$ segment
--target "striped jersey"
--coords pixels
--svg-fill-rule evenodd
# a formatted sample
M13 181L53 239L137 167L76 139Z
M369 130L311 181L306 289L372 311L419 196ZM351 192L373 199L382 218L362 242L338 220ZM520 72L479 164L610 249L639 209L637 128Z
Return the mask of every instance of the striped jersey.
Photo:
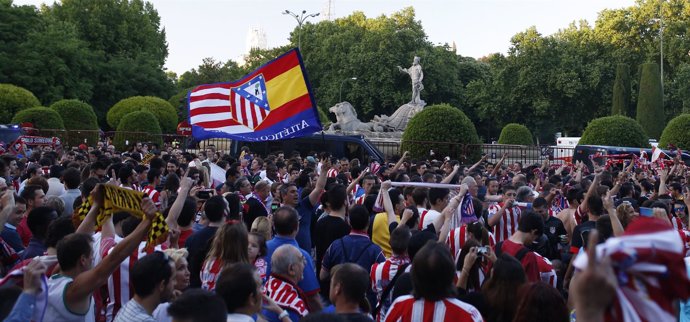
M483 322L483 318L477 309L471 305L454 298L448 298L435 302L426 300L422 298L416 299L411 295L405 295L397 298L388 312L384 321L389 322L442 322L446 321L461 322Z
M333 178L337 177L339 173L337 169L332 168L327 171L327 178Z
M107 285L108 291L108 303L106 309L106 321L112 321L122 307L133 297L134 293L133 287L130 281L129 274L134 264L139 259L155 251L163 251L161 245L157 245L153 250L146 251L145 248L148 243L144 241L139 244L138 249L134 251L131 255L124 260L108 279ZM105 248L102 257L104 258L110 254L116 245L110 238L101 242L108 245L101 246Z
M216 281L223 267L223 261L219 259L215 258L211 258L204 261L202 268L200 272L201 288L208 291L215 291Z
M505 210L499 222L493 228L493 232L497 243L506 240L516 232L518 228L518 225L521 213L521 209L515 205L514 207ZM493 206L488 209L488 218L490 218L498 213L503 206L503 203L496 204L498 205Z
M385 289L387 288L390 282L396 275L401 267L410 263L409 257L405 256L398 256L394 255L384 262L373 264L370 271L370 284L374 293L376 293L377 298L377 302L383 301L379 314L376 318L376 321L382 321L385 319L385 315L392 301L392 291L388 294L387 298L383 299L381 298Z
M469 239L470 235L467 231L467 225L463 225L450 231L445 243L450 247L451 256L455 262L462 248ZM493 233L489 232L489 245L493 249L496 243L495 237Z
M157 191L153 186L147 185L141 191L145 193L154 203L157 207L160 207L160 192Z

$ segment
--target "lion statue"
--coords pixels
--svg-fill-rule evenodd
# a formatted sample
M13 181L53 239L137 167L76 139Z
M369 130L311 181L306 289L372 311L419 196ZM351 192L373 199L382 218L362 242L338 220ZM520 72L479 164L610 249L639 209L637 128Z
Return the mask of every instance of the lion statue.
M357 114L354 108L349 102L345 101L336 104L336 105L329 108L329 112L334 113L336 116L337 122L331 124L328 130L331 131L383 131L382 127L376 124L369 122L365 123L360 121L357 117Z

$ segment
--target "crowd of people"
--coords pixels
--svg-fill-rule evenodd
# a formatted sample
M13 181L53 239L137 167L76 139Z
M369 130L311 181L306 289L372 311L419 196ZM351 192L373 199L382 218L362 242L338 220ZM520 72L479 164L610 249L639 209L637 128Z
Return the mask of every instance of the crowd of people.
M326 153L278 151L261 157L244 147L240 155L230 155L212 147L192 152L137 143L127 151L117 151L112 145L84 146L67 151L38 150L27 156L0 155L0 291L0 316L6 321L392 321L486 321L490 322L647 321L690 320L690 288L684 259L688 251L688 208L690 204L686 167L679 159L655 165L637 158L588 167L581 163L535 164L507 163L507 154L493 164L485 158L467 166L456 160L411 159L406 152L393 163L379 164L356 159L336 158ZM225 170L225 178L212 177L212 167Z

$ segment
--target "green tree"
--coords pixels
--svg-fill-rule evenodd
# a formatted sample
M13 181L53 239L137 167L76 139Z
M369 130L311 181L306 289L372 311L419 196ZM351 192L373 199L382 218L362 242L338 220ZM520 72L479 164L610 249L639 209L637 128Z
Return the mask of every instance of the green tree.
M146 110L153 114L156 118L159 126L163 133L175 133L177 126L177 114L174 107L164 100L156 97L140 96L135 96L124 99L117 103L108 111L107 118L108 124L113 128L119 128L119 125L125 116L135 111Z
M641 66L641 76L637 108L636 119L648 135L653 138L659 138L663 130L665 123L665 117L663 105L663 96L660 78L659 64L653 63L646 63Z
M23 88L9 84L0 84L0 123L8 123L15 114L21 110L41 105L40 104L39 100L29 91Z
M500 144L528 145L533 145L533 140L531 131L525 126L520 124L514 123L510 123L503 127L498 142Z
M99 140L99 129L97 119L92 107L86 103L75 99L61 100L52 104L50 108L58 113L63 121L65 129L69 131L66 138L62 138L70 145L75 146L81 143L85 143L93 145Z
M245 72L236 62L229 60L225 63L218 62L209 57L203 59L202 64L195 69L193 69L182 74L179 78L177 86L180 89L189 89L204 84L208 84L222 82L232 82L240 79Z
M168 103L176 109L177 113L179 122L186 121L188 120L188 115L189 113L187 101L187 97L189 92L192 88L188 88L180 91L176 94L172 96L168 99Z
M158 121L155 115L145 110L141 110L137 111L134 111L124 116L118 125L113 142L117 150L124 150L136 142L150 142L158 144L160 146L162 143L161 129L158 124Z
M49 129L54 130L61 130L65 128L63 121L59 114L55 110L45 107L39 106L21 110L12 117L12 123L19 123L28 122L32 123L34 127L40 130L45 130Z
M633 119L622 115L615 115L595 119L590 121L581 137L579 144L586 145L600 145L626 147L639 147L644 148L649 147L648 139L640 124Z
M173 84L163 69L168 52L165 30L161 26L159 15L151 3L141 0L64 0L42 8L42 15L74 25L79 37L96 56L91 62L92 69L87 79L93 86L91 90L92 95L88 102L93 106L101 124L105 125L106 112L113 104L124 98L137 95L168 97L174 93Z
M38 11L35 6L24 5L20 6L14 5L12 0L0 0L0 45L0 83L13 83L12 74L24 72L14 63L23 56L20 47L26 40L30 34L41 25L41 18Z
M413 157L421 158L428 157L430 150L433 150L437 156L450 156L456 158L460 157L463 152L462 148L462 144L479 144L480 141L473 123L463 112L456 108L447 104L440 104L427 107L413 117L409 122L402 136L401 148L410 152ZM480 150L472 150L472 153L467 157L471 160L477 159Z
M612 107L611 115L618 115L631 116L629 107L630 105L631 85L630 80L630 71L628 65L624 64L618 64L616 68L616 77L613 90Z

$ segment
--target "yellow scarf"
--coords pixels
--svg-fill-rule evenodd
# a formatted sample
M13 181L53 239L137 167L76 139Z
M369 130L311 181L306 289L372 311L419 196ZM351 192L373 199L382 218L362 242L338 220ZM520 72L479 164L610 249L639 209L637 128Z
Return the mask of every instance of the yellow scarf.
M145 215L141 207L142 199L146 196L145 193L119 187L112 185L100 185L101 192L103 196L103 205L99 210L96 220L96 230L100 229L105 221L114 213L120 211L124 211L128 212L133 216L142 219ZM147 247L152 247L166 241L169 229L162 214L158 211L153 220L151 228L148 234ZM90 209L93 202L92 197L89 197L87 201L81 204L79 210L73 214L73 221L76 227L84 220Z

